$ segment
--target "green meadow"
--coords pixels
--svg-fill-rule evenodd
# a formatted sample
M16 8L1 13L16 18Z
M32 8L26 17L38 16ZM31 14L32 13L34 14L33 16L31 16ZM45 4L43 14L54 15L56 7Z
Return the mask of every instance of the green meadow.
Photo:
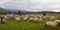
M38 23L35 23L26 21L22 21L18 22L13 19L6 19L5 24L0 24L0 30L60 30L60 25L53 27L49 27L45 26L45 22L49 20L47 19L42 19L44 20ZM53 14L53 15L58 17L56 18L60 20L60 14Z

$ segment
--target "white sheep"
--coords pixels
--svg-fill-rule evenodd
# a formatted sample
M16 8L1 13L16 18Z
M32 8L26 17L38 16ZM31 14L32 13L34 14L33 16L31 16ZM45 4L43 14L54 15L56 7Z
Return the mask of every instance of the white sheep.
M40 17L39 15L38 20L38 21L42 21L43 20L41 15Z
M45 19L48 17L44 16L42 17Z
M38 22L38 18L36 17L30 17L29 20L30 21L34 22Z
M28 18L28 16L22 18L25 20L29 19Z
M46 15L46 18L49 19L51 17L48 15Z
M34 19L34 22L37 22L39 20L36 16Z
M40 18L39 19L38 21L42 21L44 19Z
M4 22L5 22L5 19L1 20Z
M54 16L50 16L49 20L50 19L51 20L55 20L57 18Z
M29 21L33 21L34 18L30 17L29 16Z
M0 23L5 23L5 20L2 16L0 19Z
M1 15L5 18L8 18L8 16L6 15Z
M54 22L58 23L59 24L60 24L60 20L55 20Z
M47 19L51 18L50 17L49 15L45 15L47 16L42 16L42 18Z
M57 23L55 22L50 21L46 22L47 23L44 25L49 26L53 27L57 25Z
M9 17L5 16L3 17L6 19Z
M16 22L17 21L20 21L20 18L19 17L15 17Z

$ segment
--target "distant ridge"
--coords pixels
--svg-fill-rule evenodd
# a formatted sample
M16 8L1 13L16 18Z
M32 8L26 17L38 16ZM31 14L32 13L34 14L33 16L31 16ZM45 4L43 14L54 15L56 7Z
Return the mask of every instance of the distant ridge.
M0 11L2 11L8 13L47 13L56 12L54 11L44 11L34 12L23 10L19 10L9 9L5 9L0 7Z

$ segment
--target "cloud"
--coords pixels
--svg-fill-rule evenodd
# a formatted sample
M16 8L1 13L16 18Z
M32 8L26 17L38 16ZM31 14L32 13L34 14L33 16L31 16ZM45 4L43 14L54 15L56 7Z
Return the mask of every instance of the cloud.
M8 1L10 0L0 0L0 4L3 4L7 2Z
M60 0L6 0L1 2L0 1L0 6L7 9L24 9L28 11L48 11L46 10L50 11L48 10L52 11L50 10L56 11L60 10ZM2 3L3 2L5 3Z

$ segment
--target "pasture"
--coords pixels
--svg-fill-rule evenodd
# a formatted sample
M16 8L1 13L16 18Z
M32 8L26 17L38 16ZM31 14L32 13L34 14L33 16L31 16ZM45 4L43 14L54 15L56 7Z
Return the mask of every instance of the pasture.
M0 30L60 30L60 25L53 27L49 27L45 26L44 22L45 23L47 21L49 21L49 19L43 19L41 22L35 23L27 21L22 21L18 22L14 20L16 19L6 19L5 24L0 24ZM57 14L53 13L55 14L51 14L49 15L53 15L57 17L57 19L59 19L60 21L60 14L58 12Z

